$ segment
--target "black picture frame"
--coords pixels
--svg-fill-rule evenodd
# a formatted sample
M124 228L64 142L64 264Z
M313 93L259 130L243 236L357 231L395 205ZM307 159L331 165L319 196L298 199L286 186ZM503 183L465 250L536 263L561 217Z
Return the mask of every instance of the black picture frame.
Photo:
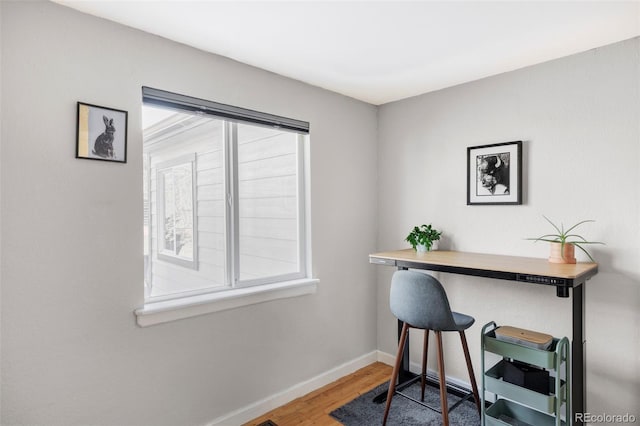
M522 140L502 143L467 147L467 205L522 205Z
M77 102L77 126L76 149L76 158L123 163L127 163L127 140L128 112L122 110L80 102Z

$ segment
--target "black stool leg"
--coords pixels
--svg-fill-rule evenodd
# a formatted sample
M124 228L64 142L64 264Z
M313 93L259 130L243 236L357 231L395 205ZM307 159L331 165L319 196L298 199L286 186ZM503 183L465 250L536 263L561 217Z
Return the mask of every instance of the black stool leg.
M383 426L387 424L386 423L390 408L392 398L395 392L396 384L402 361L403 354L406 340L409 329L409 325L405 322L402 329L396 359L395 365L390 379L383 420Z
M463 331L459 331L462 343L463 349L471 383L472 387L473 394L477 408L479 414L481 415L481 402L479 397L477 385L471 361L468 348L465 332Z
M436 338L438 354L439 379L440 387L441 408L444 426L449 426L448 410L447 393L445 372L443 351L442 336L442 331L434 331Z
M427 355L428 350L429 330L425 328L424 332L423 355L422 363L421 386L421 401L424 402L424 398L426 381L426 377Z

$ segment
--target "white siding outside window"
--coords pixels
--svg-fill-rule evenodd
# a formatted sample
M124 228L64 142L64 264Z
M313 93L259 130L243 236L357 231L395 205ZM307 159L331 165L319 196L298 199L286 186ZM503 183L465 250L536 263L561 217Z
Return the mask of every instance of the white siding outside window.
M237 202L239 239L239 268L238 285L245 285L261 283L274 277L289 278L297 278L304 275L301 254L300 239L302 223L300 187L298 182L299 160L299 150L302 144L301 138L298 134L242 124L237 124L238 198Z

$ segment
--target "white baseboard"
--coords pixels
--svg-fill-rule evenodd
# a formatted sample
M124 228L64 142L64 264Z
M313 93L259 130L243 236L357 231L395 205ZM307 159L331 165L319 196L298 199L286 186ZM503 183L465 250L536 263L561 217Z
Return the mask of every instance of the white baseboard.
M377 361L393 366L395 363L395 356L381 351L377 351ZM447 382L456 386L461 387L465 389L471 389L471 386L469 382L452 377L448 376L445 376ZM421 365L417 363L411 361L409 369L412 372L416 374L420 374L421 370ZM433 377L438 377L438 373L436 371L431 369L427 369L427 375Z
M207 426L236 426L245 423L289 402L333 382L366 366L379 360L380 351L374 351L345 363L319 375L261 400L255 402L218 418L207 424Z
M395 362L395 356L381 351L377 351L377 361L378 361L391 366L394 366Z

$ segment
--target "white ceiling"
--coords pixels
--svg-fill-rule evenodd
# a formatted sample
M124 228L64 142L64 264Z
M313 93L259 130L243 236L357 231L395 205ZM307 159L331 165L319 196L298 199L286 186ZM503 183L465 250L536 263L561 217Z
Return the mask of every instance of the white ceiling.
M528 66L640 35L640 0L620 2L602 1L345 1L156 1L54 0L58 3L235 60L377 105Z

